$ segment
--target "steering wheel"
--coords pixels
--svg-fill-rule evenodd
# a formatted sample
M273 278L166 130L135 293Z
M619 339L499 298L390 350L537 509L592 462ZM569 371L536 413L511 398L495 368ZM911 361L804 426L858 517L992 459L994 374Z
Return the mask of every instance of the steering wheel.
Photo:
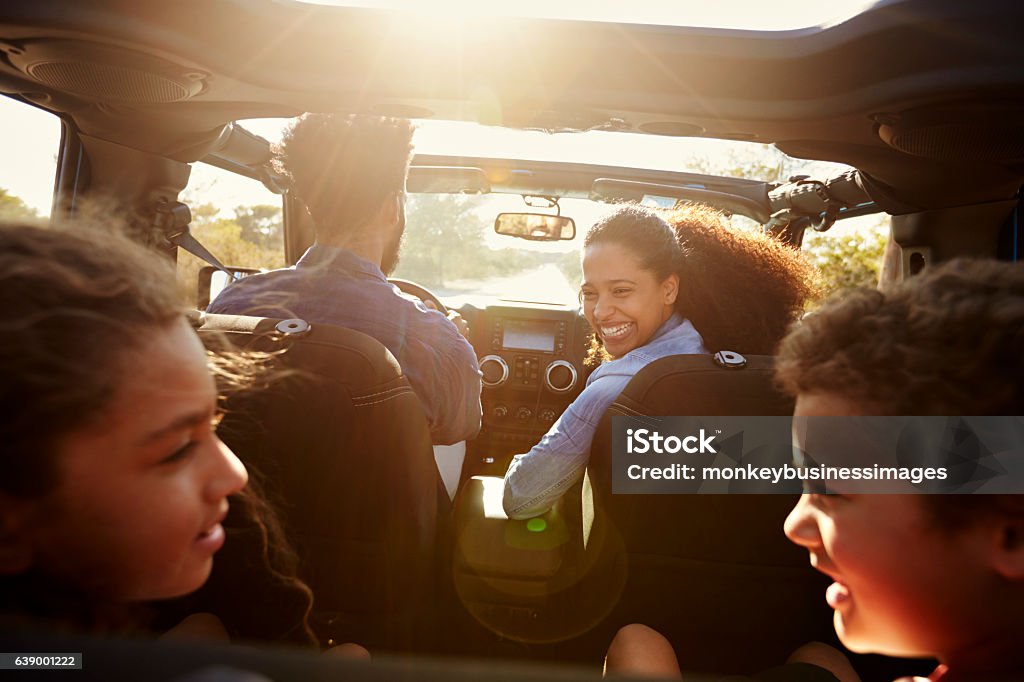
M429 301L436 306L438 311L447 316L448 310L436 295L424 287L412 281L396 278L388 278L388 282L395 285L403 292L414 296L424 301Z

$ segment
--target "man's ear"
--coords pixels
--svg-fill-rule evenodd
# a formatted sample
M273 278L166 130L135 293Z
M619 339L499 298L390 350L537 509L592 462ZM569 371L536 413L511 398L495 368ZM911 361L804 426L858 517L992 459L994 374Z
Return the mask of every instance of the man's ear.
M31 530L28 520L30 516L29 512L30 502L19 500L0 494L0 575L15 575L27 571L33 563L33 548L29 539Z
M388 196L381 208L380 216L383 222L388 225L393 225L398 223L403 207L402 205L404 197L402 191L396 191Z
M992 565L1000 575L1009 580L1024 580L1024 518L1017 516L1006 516L1000 518L997 526L993 530Z

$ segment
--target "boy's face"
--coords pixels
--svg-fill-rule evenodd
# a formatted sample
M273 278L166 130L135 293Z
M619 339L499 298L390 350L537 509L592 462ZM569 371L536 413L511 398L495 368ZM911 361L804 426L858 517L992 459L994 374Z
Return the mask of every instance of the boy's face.
M986 595L994 576L985 563L985 533L978 526L950 532L938 527L920 495L828 495L804 494L785 522L785 532L793 542L808 549L812 566L836 580L826 591L826 600L835 611L834 624L841 641L853 651L905 656L932 656L964 647L977 633L972 624L985 623ZM796 405L795 416L841 416L858 414L857 406L839 396L824 394L800 394Z

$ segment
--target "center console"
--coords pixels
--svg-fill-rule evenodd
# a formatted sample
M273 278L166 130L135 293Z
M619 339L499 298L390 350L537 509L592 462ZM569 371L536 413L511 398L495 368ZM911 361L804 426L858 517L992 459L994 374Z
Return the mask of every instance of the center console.
M477 315L474 324L474 342L483 376L483 427L473 449L477 456L470 474L502 473L512 455L526 451L536 443L584 387L585 375L583 361L589 327L573 307L531 304L513 306L491 305Z

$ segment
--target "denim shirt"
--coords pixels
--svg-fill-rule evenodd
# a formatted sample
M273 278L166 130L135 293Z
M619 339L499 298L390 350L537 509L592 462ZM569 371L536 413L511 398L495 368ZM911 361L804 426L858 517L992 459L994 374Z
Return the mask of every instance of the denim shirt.
M690 322L674 314L661 326L648 343L615 360L604 363L591 374L584 389L543 437L528 453L514 456L504 479L503 506L508 517L519 519L536 516L548 510L561 495L582 477L588 462L592 440L601 417L640 369L657 359L673 355L707 353L700 335Z
M253 275L231 284L208 306L208 312L276 317L298 317L313 323L331 324L359 331L376 339L394 355L424 408L435 444L449 444L476 437L481 425L481 381L477 358L472 347L445 315L425 307L419 299L404 294L388 281L378 266L345 249L314 244L310 247L294 267Z

